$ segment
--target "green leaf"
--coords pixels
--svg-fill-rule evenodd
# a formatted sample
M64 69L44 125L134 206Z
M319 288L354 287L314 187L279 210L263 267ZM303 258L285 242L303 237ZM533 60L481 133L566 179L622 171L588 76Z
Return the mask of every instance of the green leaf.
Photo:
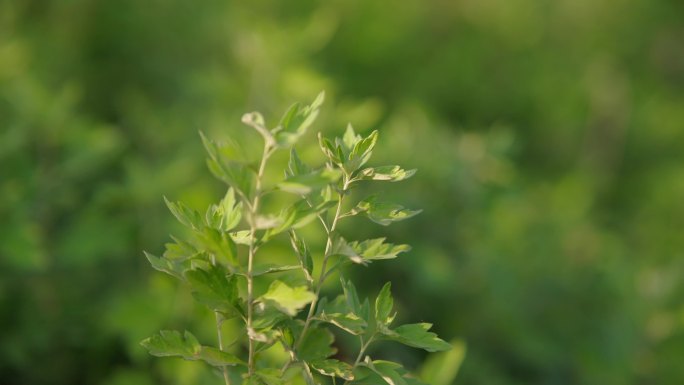
M273 218L273 222L277 222L266 231L262 238L264 242L273 236L290 229L296 229L304 226L316 218L318 214L332 207L336 203L332 201L324 202L312 208L307 201L303 199L296 202L291 206L281 212L278 216Z
M354 314L361 315L362 309L361 303L360 303L357 292L355 287L351 281L346 281L342 278L340 278L344 294L345 299L348 307Z
M254 181L256 177L254 171L243 162L244 156L241 155L241 151L238 145L231 141L220 143L215 142L207 138L200 132L203 144L209 155L207 162L207 166L214 176L223 181L233 188L244 199L248 199L251 195L253 191Z
M187 227L191 228L197 231L201 231L204 227L200 214L195 210L188 207L181 202L174 203L169 201L165 196L164 201L169 209L179 222Z
M230 187L225 196L218 205L211 205L208 209L205 216L206 220L208 226L214 229L225 232L230 231L238 225L242 217L242 202L236 203L234 188Z
M324 360L316 361L310 363L311 368L317 371L323 375L333 377L338 377L350 381L354 379L353 371L352 370L352 366L344 362L338 360L332 359L328 359Z
M237 264L237 247L230 234L210 228L205 228L203 232L197 234L198 243L202 245L205 250L216 258L219 262L230 265L234 265Z
M309 166L302 162L293 146L290 152L290 158L288 164L288 168L285 173L287 177L302 175L310 173L312 170Z
M300 286L292 288L277 279L270 286L267 292L259 298L260 301L271 304L284 313L290 316L295 316L298 311L315 299L315 294L308 290L307 286Z
M180 356L185 358L198 356L202 349L196 338L189 332L185 330L184 335L177 331L162 330L157 334L142 341L141 345L146 348L151 355L162 357L165 356Z
M327 313L324 311L315 318L318 320L332 324L354 335L359 335L364 333L367 326L367 322L354 313Z
M300 263L301 267L305 273L307 281L311 284L313 284L313 260L309 251L303 239L299 238L294 230L290 230L290 239L292 247L296 254Z
M238 292L237 281L234 276L227 276L225 270L218 266L212 266L208 270L197 268L192 270L186 271L185 276L191 287L193 296L197 301L207 306L212 310L219 311L229 314L233 314L239 312L238 308Z
M348 174L351 174L357 170L368 161L372 153L372 151L377 141L378 135L378 130L372 132L369 136L355 143L354 147L348 157L348 161L344 162L344 167Z
M190 259L199 258L206 255L203 253L197 253L185 259L178 259L174 260L164 257L158 257L149 253L143 252L153 268L159 271L164 272L177 278L183 280L183 273L190 268Z
M357 205L348 215L356 215L361 213L366 215L372 221L382 225L386 226L394 222L410 218L421 212L423 210L412 210L406 209L402 206L397 204L382 202L378 202L374 196L372 196L360 202Z
M294 144L306 131L315 120L319 113L319 110L324 100L324 92L321 92L309 106L302 107L297 103L291 106L282 118L278 127L273 130L277 144L282 147Z
M411 247L405 244L396 245L389 243L384 243L385 238L378 238L359 242L353 242L349 244L349 247L354 250L355 255L360 256L364 262L367 262L375 260L379 260L396 258L399 253L410 251Z
M313 327L308 330L301 343L297 351L297 357L301 360L307 362L313 362L323 360L331 356L337 352L337 349L332 346L334 340L334 336L327 328L321 327Z
M320 132L318 133L319 145L325 156L333 163L338 165L342 165L342 160L346 158L341 153L336 146L334 146L330 140L326 138Z
M195 337L190 332L185 331L183 337L179 331L163 330L151 337L141 341L141 345L146 348L151 355L162 357L169 356L176 356L181 357L187 360L203 360L213 366L220 366L244 364L242 361L233 355L210 347L201 346Z
M451 344L453 348L447 351L429 355L423 364L420 371L422 380L431 385L450 385L455 378L464 359L466 351L466 346L464 342L460 340L452 340Z
M342 174L337 170L333 169L323 168L323 169L312 171L308 173L291 176L287 177L284 181L278 184L278 189L288 192L300 195L309 195L313 190L318 190L330 184L338 181Z
M362 170L356 178L358 180L372 180L396 182L407 179L413 176L416 171L415 169L409 170L405 170L395 164L394 166L385 166L366 168Z
M255 371L256 376L266 385L280 385L285 383L281 376L280 370L272 368L262 368Z
M385 338L399 342L412 347L423 349L429 352L444 351L451 349L451 345L441 339L434 333L428 331L433 325L429 323L418 323L416 324L409 324L403 325L393 330L386 330L382 331Z
M301 268L297 265L289 265L267 264L258 264L253 267L252 275L254 277L263 275L273 273L289 271Z
M204 361L213 366L231 366L241 364L244 362L234 355L218 349L211 347L203 346L200 353L198 358Z
M350 151L354 148L356 144L362 140L362 138L360 135L356 134L351 124L348 124L342 139L342 141L347 149Z
M391 315L393 307L393 299L391 295L391 282L387 282L383 287L376 299L375 308L375 317L377 322L385 326L389 326L394 319L394 315Z
M190 243L171 236L174 242L172 243L170 242L165 244L164 258L175 261L179 261L186 260L192 258L199 252L195 246Z

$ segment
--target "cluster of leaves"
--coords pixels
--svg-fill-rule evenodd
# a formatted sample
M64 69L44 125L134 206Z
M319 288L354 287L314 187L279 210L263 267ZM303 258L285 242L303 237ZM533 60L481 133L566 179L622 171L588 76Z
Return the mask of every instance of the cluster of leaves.
M141 342L153 356L179 356L188 360L201 360L222 370L225 383L261 384L274 385L288 383L294 378L300 378L310 385L341 379L347 384L422 384L397 363L373 359L365 353L372 341L390 340L431 352L448 350L451 346L429 330L432 324L422 323L392 326L395 316L390 282L384 285L372 306L368 299L361 299L351 281L340 278L341 294L331 300L321 295L321 289L327 278L348 264L366 265L377 260L391 259L411 249L408 245L387 243L384 238L348 242L337 232L338 223L343 218L362 216L382 225L409 218L420 212L396 204L384 202L373 196L352 204L345 204L353 187L363 181L401 181L412 176L416 170L405 170L399 166L365 167L377 142L377 130L365 137L358 135L350 125L342 138L328 139L319 134L319 145L325 157L325 165L313 169L298 157L293 144L310 128L324 99L321 93L310 106L292 105L274 129L267 129L264 119L257 111L244 115L242 122L254 128L263 138L265 150L257 167L241 157L236 143L217 143L202 136L208 155L208 166L215 176L229 185L228 191L221 201L210 206L204 215L180 202L166 201L168 207L179 222L191 230L192 238L187 240L174 238L161 257L145 253L154 268L184 281L190 288L195 299L215 312L219 338L218 347L204 346L189 332L163 331ZM278 235L289 236L293 254L293 264L258 264L258 252L263 245ZM316 220L320 222L327 236L320 269L314 270L312 252L297 229ZM268 188L263 188L264 171L268 160L276 150L290 149L290 159L284 178ZM355 362L344 362L335 357L336 350L332 327L358 337L360 344ZM291 205L274 214L260 212L263 195L277 191L293 194L295 199ZM241 320L245 337L236 339L238 346L225 347L221 334L221 324L232 317ZM283 362L275 362L261 353L277 346L286 352ZM258 279L269 282L266 292L256 294L254 281Z

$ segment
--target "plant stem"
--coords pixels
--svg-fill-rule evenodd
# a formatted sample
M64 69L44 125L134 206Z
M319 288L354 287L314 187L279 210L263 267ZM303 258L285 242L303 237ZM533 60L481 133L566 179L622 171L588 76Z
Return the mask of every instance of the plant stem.
M219 348L220 352L224 350L221 326L222 326L222 318L221 314L217 311L215 311L215 316L217 328L217 336ZM231 385L228 373L228 370L226 366L222 366L222 371L225 385ZM214 255L212 255L212 263L215 267L217 264L216 259Z
M352 371L357 367L363 357L363 355L370 344L373 340L376 334L372 334L366 342L364 344L363 337L359 336L361 343L360 350L354 363L352 367ZM347 385L349 381L345 381L343 385Z
M248 375L251 376L254 374L255 364L255 349L254 342L250 336L252 330L254 293L253 292L253 263L256 250L255 246L256 240L256 216L259 208L261 189L261 182L264 172L266 163L272 152L271 148L266 142L255 182L255 193L253 201L250 206L250 241L248 258L247 281L247 325L249 349L248 362Z
M326 272L327 264L332 248L333 241L332 238L338 222L340 215L344 194L348 187L349 182L346 174L344 177L343 189L339 192L339 198L335 214L332 223L329 227L325 225L325 221L319 216L324 225L327 235L327 239L322 266L321 273L315 288L315 295L313 300L311 303L307 317L301 333L295 345L294 344L295 350L300 346L311 323L320 294L324 280L327 276Z

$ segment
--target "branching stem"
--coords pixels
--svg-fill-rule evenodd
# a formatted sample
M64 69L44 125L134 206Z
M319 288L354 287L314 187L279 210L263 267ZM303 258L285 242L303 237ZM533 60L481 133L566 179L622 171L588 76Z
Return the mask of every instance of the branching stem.
M269 144L265 143L262 157L255 182L255 188L254 197L252 203L248 205L250 212L249 220L250 224L250 240L248 258L247 281L247 326L249 348L248 359L248 375L251 376L254 374L255 366L255 346L254 342L250 336L252 332L254 300L253 287L253 270L254 258L256 251L256 223L260 200L261 190L261 184L267 161L273 150Z
M331 253L333 244L333 235L340 217L341 209L344 195L349 186L349 178L344 174L343 186L342 189L339 193L339 197L336 211L330 226L326 225L322 217L319 214L319 218L323 224L327 234L327 239L322 266L321 273L315 288L315 295L311 305L301 333L297 341L294 346L295 350L299 348L307 332L312 320L320 294L324 280L328 275L326 271L327 267L327 263Z

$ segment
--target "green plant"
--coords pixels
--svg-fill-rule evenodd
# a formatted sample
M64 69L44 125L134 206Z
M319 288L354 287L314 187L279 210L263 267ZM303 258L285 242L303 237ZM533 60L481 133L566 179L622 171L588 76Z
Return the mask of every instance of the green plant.
M348 242L338 231L339 220L361 215L383 226L409 218L420 212L384 202L373 196L349 206L350 190L362 181L382 181L397 182L411 177L416 170L406 170L398 166L366 167L378 137L377 130L365 137L356 134L350 124L342 138L328 139L319 134L319 145L325 157L325 166L311 169L298 156L293 146L317 117L323 98L322 92L311 105L303 107L296 103L289 109L274 130L267 129L263 117L257 112L245 114L242 121L256 130L264 139L263 153L257 166L253 166L242 157L236 143L216 143L201 135L208 154L208 166L214 175L229 185L227 193L220 202L209 207L204 216L180 202L165 201L173 215L193 233L190 240L172 239L162 257L145 253L153 267L183 281L191 288L194 298L215 312L218 335L218 347L204 346L189 332L163 331L141 342L153 356L178 356L188 360L201 360L221 370L226 384L280 384L302 382L315 385L327 376L334 384L339 377L347 384L421 384L398 363L372 359L364 354L371 343L380 340L391 340L431 352L448 350L451 346L429 331L429 323L408 324L391 328L395 315L389 282L384 286L376 298L373 308L367 299L361 301L352 282L341 278L342 294L330 301L321 295L323 283L346 264L366 265L374 261L394 258L410 249L409 245L387 243L384 238ZM289 234L294 264L259 264L259 251L275 237ZM314 271L312 253L297 229L314 221L319 221L327 235L319 271ZM351 364L332 358L335 353L333 327L357 337L360 350ZM283 179L268 187L264 184L266 166L273 152L290 148L290 160ZM224 346L221 324L229 318L237 318L244 327L244 337L237 341L246 345L246 352ZM292 193L296 198L295 202L274 214L262 212L264 196L275 192ZM260 354L272 348L284 351L281 361ZM260 293L254 288L257 280L268 282L268 289ZM279 279L268 278L280 273Z

